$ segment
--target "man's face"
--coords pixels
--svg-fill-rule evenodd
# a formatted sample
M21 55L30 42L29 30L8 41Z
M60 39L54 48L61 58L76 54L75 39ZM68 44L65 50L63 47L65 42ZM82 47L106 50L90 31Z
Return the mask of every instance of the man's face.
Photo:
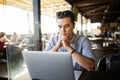
M71 21L71 20L68 16L68 18L57 19L57 21L59 32L61 36L61 38L65 39L69 39L73 33L73 30L75 26L74 25Z

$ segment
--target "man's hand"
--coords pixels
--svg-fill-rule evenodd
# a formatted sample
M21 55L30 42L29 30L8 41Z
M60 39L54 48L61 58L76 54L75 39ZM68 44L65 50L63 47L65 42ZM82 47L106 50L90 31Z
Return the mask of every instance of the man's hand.
M62 39L59 39L57 43L51 50L52 51L57 51L61 46L62 48Z
M56 45L57 49L58 48L62 47L62 39L59 39Z
M63 47L67 49L67 51L70 46L70 40L64 39L63 38L62 43Z
M63 38L59 39L57 43L51 50L52 51L57 51L61 46L62 48L62 46L70 52L71 50L70 44L70 40L66 39L61 39Z

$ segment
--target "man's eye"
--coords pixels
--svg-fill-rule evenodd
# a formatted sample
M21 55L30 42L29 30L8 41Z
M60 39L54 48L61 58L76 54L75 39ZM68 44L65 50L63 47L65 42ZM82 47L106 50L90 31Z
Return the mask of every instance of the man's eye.
M58 26L58 28L62 28L62 26Z
M65 28L68 28L69 26L70 25L66 25Z

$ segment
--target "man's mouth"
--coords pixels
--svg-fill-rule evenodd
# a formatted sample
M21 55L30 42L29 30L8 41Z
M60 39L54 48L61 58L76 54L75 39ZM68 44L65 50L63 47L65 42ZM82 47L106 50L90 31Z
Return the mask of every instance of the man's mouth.
M64 36L67 34L62 34Z

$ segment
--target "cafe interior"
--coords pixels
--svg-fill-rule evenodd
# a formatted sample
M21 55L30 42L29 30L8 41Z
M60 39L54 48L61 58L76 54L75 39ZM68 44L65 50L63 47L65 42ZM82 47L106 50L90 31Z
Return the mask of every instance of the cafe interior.
M105 72L104 67L105 66L100 66L101 62L102 59L109 55L113 55L120 54L120 1L118 0L0 0L0 33L5 31L7 37L11 42L12 40L11 36L12 37L15 32L17 36L17 43L13 44L15 41L12 43L6 43L5 48L6 46L6 61L4 62L0 62L0 80L31 80L29 75L27 73L26 76L22 75L23 74L27 71L25 62L21 53L23 51L43 51L45 48L46 44L51 36L59 33L58 32L56 25L56 21L55 16L57 11L70 10L75 14L75 26L74 33L88 37L89 41L90 41L92 50L95 57L96 62L95 67L95 71L101 71ZM78 79L81 80L89 80L87 79ZM119 79L112 79L115 80L120 80L120 76ZM94 80L100 80L98 79L91 79ZM120 56L119 58L119 63L120 61ZM105 78L107 79L105 80L111 80L109 79ZM0 54L0 58L1 60L1 56Z

